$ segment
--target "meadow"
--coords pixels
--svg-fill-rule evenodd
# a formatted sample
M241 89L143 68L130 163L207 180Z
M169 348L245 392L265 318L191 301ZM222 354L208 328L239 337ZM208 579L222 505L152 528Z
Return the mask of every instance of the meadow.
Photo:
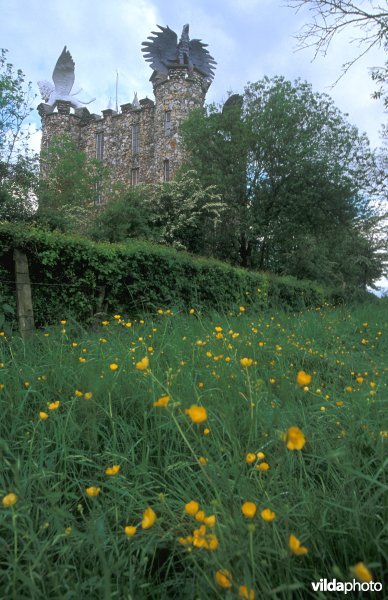
M285 599L327 598L327 594L312 591L311 582L328 579L383 582L387 555L385 451L388 434L386 418L387 377L386 302L379 304L334 308L329 305L296 313L278 311L254 311L248 306L236 306L232 312L206 314L162 308L132 320L126 315L112 315L87 329L64 314L62 322L39 331L25 343L17 336L0 335L0 598L16 600L79 599L155 600L160 599Z

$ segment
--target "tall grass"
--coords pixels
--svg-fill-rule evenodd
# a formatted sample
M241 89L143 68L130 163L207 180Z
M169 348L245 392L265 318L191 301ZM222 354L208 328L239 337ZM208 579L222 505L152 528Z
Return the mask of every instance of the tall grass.
M383 404L387 386L386 317L383 305L353 309L323 308L294 315L280 312L252 314L249 309L222 315L185 315L167 311L132 322L117 315L89 332L71 320L41 332L25 344L17 337L0 336L0 498L14 492L18 500L11 506L0 506L0 597L18 600L51 598L82 599L188 599L237 598L254 589L255 598L300 599L325 597L312 591L310 582L324 578L353 579L353 566L363 561L376 581L382 581L387 557L384 500L387 488L384 478L384 445L388 436ZM185 512L185 505L194 499L207 516L215 515L216 524L198 532L203 522ZM289 450L283 436L292 425L303 431L306 442L301 450ZM185 411L192 405L206 407L207 419L195 424ZM297 537L309 553L298 556L288 547L291 533ZM145 508L151 507L157 518L151 528L141 528ZM240 509L247 500L257 506L255 518L247 518ZM297 385L296 376L301 369L313 378L308 386ZM225 589L214 576L220 570L228 570ZM265 521L260 514L267 507L276 514L274 521ZM154 402L167 394L170 398L166 407L154 406ZM105 469L119 464L118 474L106 475ZM134 536L125 535L126 525L138 527ZM101 490L94 498L85 491L92 486ZM205 548L211 538L219 543L215 549ZM59 408L49 410L49 404L59 399Z

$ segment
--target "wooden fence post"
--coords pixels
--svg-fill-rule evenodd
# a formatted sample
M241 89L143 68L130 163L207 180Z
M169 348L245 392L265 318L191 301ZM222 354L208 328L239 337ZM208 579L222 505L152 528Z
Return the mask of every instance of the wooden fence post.
M27 257L24 253L15 248L13 256L15 264L15 279L16 287L17 309L17 315L20 333L23 339L25 339L34 333L35 330L31 290Z

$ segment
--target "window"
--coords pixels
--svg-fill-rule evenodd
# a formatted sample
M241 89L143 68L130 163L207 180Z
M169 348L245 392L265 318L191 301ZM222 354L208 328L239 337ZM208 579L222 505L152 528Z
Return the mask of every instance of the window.
M167 159L165 159L163 163L163 180L164 182L168 182L170 178L170 167L169 160Z
M169 111L165 111L164 116L164 123L165 135L167 136L171 135L171 110L167 110Z
M103 160L104 140L104 133L100 132L96 134L96 159L100 160L101 161Z
M140 147L140 126L139 124L136 124L132 125L132 153L135 154L139 153Z
M102 203L102 189L101 182L97 182L95 185L95 204L97 205L101 205Z
M132 168L131 171L131 185L135 185L139 183L139 169L138 167L136 168Z

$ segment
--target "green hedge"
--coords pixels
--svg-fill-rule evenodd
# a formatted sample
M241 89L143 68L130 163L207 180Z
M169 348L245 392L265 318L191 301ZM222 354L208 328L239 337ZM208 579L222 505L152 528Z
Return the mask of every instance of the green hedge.
M29 263L35 318L38 325L52 322L70 315L84 323L101 310L101 287L105 288L103 311L108 313L120 312L132 315L165 307L226 310L235 309L242 305L251 305L259 309L271 306L280 306L297 310L322 304L325 300L324 290L315 283L239 269L218 261L195 257L171 248L138 241L122 244L96 243L84 238L12 224L0 224L0 300L15 305L13 250L17 248L26 253Z

